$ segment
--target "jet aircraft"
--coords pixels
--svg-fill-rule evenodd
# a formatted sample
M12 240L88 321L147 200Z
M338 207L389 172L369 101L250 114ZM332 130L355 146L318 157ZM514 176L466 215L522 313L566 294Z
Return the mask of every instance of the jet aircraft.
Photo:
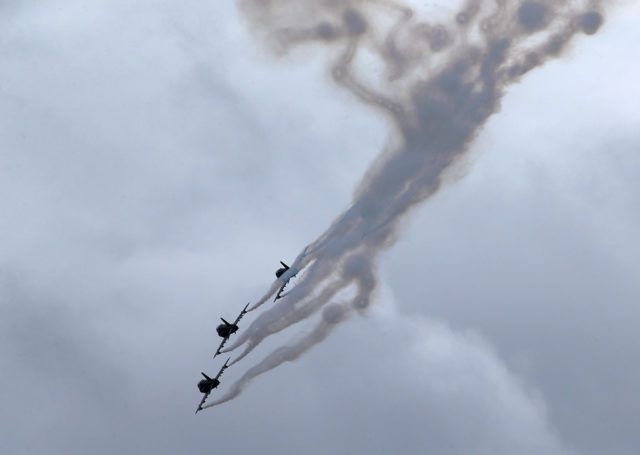
M247 313L248 303L241 312L233 323L230 323L223 318L219 318L222 320L223 324L218 325L216 329L218 335L223 338L216 352L213 357L215 358L220 352L224 345L231 335L235 333L239 328L237 324L243 316Z
M220 383L220 378L225 369L228 367L229 357L218 373L215 378L208 377L204 372L200 372L205 379L200 380L197 385L200 392L204 394L204 395L196 410L195 414L196 413L202 410L202 406L205 402L212 390L218 387Z
M279 268L275 273L276 277L282 284L275 297L274 302L280 298L284 296L282 293L288 283L299 271L295 268L291 268L286 264L282 261L279 262L283 267Z

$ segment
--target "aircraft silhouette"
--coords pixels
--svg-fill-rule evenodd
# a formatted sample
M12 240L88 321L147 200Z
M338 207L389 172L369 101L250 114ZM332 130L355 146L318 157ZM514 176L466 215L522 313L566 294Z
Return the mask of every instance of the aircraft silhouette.
M250 304L248 303L241 312L233 323L230 323L223 318L220 318L224 323L217 326L216 331L219 336L223 338L216 352L213 357L215 358L220 352L226 342L232 334L236 333L239 328L237 324L240 320L247 312L247 308Z
M220 383L220 378L225 369L228 367L229 357L218 373L215 378L208 377L204 372L200 372L205 379L200 380L197 385L200 392L204 394L204 395L196 410L196 415L201 409L202 411L202 406L205 402L212 390L218 387Z
M279 262L283 267L279 268L275 273L276 277L282 284L275 297L274 302L280 298L284 296L282 293L288 283L299 271L295 268L291 268L286 264L282 261Z

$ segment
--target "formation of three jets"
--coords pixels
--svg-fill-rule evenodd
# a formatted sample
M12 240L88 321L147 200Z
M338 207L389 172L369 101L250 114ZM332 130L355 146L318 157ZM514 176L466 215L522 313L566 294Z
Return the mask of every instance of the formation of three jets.
M230 360L230 356L213 379L203 372L200 372L204 378L198 382L197 386L200 392L204 395L196 410L196 414L201 410L203 405L212 391L220 385L220 378L227 367ZM249 303L247 304L236 318L233 323L230 323L223 318L220 318L223 324L219 324L216 329L217 334L222 338L221 342L213 357L215 358L220 353L230 336L238 331L238 323L242 317L246 314ZM289 280L297 273L297 270L290 268L285 262L280 261L283 267L279 268L275 273L277 278L282 284L277 293L274 301L284 296L282 293Z

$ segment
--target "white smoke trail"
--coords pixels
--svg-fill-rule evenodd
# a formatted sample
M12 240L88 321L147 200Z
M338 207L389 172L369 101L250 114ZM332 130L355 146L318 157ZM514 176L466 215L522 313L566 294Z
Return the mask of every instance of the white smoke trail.
M602 2L559 0L492 1L468 0L449 22L439 24L419 19L415 10L402 1L380 0L238 0L250 24L278 53L306 43L322 43L339 53L330 68L334 81L390 119L393 145L383 152L366 174L350 207L333 222L329 229L299 255L294 266L306 272L288 295L258 317L225 352L246 346L234 363L242 359L266 338L312 316L324 307L321 320L306 336L274 351L242 376L224 396L206 407L210 407L236 398L253 378L285 362L294 360L323 339L355 309L361 311L369 306L376 286L375 261L379 252L393 243L395 230L402 215L434 194L440 188L444 172L462 156L491 115L497 111L506 87L549 59L558 57L577 33L594 34L603 22ZM358 59L364 55L381 63L385 77L374 82L369 74L359 74ZM356 293L346 304L329 304L339 292L352 286ZM276 292L280 285L277 281L252 309L258 308Z
M270 354L258 364L251 368L237 381L232 385L230 390L221 398L202 408L205 409L229 401L238 396L253 378L278 366L285 362L291 362L298 358L313 346L326 338L334 326L348 317L352 307L350 304L334 304L327 305L322 314L322 320L312 331L289 346L284 346L277 349Z

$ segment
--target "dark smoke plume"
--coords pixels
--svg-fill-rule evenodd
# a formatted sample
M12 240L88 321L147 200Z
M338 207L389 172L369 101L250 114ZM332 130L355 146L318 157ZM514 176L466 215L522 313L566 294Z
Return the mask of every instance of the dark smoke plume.
M376 285L375 263L378 253L393 243L395 230L403 215L439 190L446 171L462 157L491 115L498 111L505 89L533 69L560 55L576 34L595 34L603 23L602 2L559 0L495 1L467 0L448 22L432 22L419 15L409 2L374 0L238 0L251 29L277 53L283 54L304 45L326 46L333 57L328 69L334 81L363 102L386 116L391 127L390 143L366 173L350 205L316 241L306 247L292 266L304 271L297 284L282 300L259 315L226 352L244 346L244 350L233 362L238 362L267 337L315 315L324 308L317 326L304 337L274 351L243 375L224 396L206 407L214 406L236 397L253 378L287 361L295 360L315 344L325 339L333 328L355 311L363 311L370 305ZM276 281L269 291L251 309L256 309L271 298L281 284ZM370 71L372 60L384 71ZM384 75L375 80L372 73Z

